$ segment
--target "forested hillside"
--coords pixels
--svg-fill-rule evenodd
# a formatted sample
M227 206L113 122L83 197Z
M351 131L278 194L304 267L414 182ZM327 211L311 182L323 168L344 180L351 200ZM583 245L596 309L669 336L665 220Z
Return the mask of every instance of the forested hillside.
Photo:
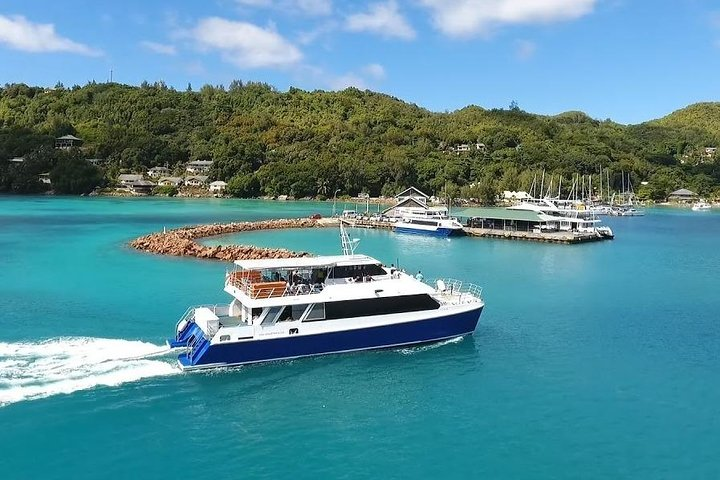
M228 88L205 86L198 90L176 91L161 83L136 87L117 84L89 84L83 87L45 89L16 84L0 88L0 191L30 192L38 190L37 173L49 172L58 180L73 170L90 179L68 191L84 191L99 181L95 174L102 174L109 183L121 172L141 171L153 166L179 167L190 160L214 160L210 178L230 181L230 191L237 196L281 195L308 196L331 196L338 188L342 194L391 194L410 184L439 195L444 188L455 194L490 199L497 190L528 188L534 174L543 170L549 175L563 176L568 187L573 174L597 174L600 167L611 170L611 182L620 188L621 171L630 173L637 190L648 198L661 199L674 188L687 187L706 195L714 193L720 182L720 163L699 153L720 143L720 104L698 104L657 121L631 126L595 120L580 112L569 112L550 117L531 114L517 108L486 110L473 105L452 113L434 113L383 94L351 88L340 92L277 91L267 84L233 82ZM60 152L52 149L54 138L69 133L85 140L80 151ZM107 158L107 167L101 172L90 171L78 159ZM21 155L27 159L21 164L5 161ZM456 152L455 147L466 144L469 151Z
M692 105L676 111L667 116L649 123L661 126L690 131L697 131L700 135L708 133L716 137L720 136L720 102L706 102Z

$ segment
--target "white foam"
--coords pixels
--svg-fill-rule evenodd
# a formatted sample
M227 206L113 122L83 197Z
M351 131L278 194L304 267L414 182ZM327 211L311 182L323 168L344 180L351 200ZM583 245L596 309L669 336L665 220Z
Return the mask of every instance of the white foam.
M407 348L400 349L399 352L404 355L410 355L426 351L445 346L446 345L458 343L464 340L464 336L459 336L448 339L434 343L426 344L419 346Z
M145 378L177 374L181 372L172 360L148 359L168 353L167 347L139 341L81 337L54 339L40 342L18 343L0 343L0 407L20 401L37 399L59 394L66 394L99 386L115 386Z

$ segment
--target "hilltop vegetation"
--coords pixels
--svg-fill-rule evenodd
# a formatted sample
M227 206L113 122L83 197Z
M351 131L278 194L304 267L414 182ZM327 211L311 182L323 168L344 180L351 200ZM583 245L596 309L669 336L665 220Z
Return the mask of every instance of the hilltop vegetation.
M707 102L703 103L697 103L676 111L667 116L649 123L665 127L682 130L689 132L696 132L698 135L709 134L716 138L720 136L720 102Z
M50 172L55 186L73 193L86 192L90 183L98 183L98 171L77 163L78 158L107 158L104 182L112 182L120 172L141 171L160 164L176 168L191 160L215 160L209 176L229 182L229 191L238 196L282 195L331 197L338 188L341 194L391 195L404 186L415 185L431 193L491 199L496 191L528 188L534 174L544 169L547 175L561 176L568 187L574 174L597 174L600 167L612 171L611 182L619 190L622 171L630 174L634 185L650 182L639 191L648 198L661 199L674 188L687 187L708 195L720 185L720 163L695 155L707 146L716 146L720 138L719 104L698 104L654 122L631 126L593 119L581 112L568 112L554 116L533 115L516 108L487 110L473 105L451 113L434 113L383 94L349 88L340 92L308 92L296 89L280 93L267 84L234 82L228 88L205 86L198 90L176 91L161 83L136 86L91 83L83 87L46 89L17 84L0 88L0 191L32 192L43 188L36 181L37 173ZM55 137L73 133L85 141L81 151L59 152L52 148ZM21 155L32 160L16 165L3 160ZM67 175L81 175L89 181L67 182ZM457 152L453 148L466 144L469 151Z

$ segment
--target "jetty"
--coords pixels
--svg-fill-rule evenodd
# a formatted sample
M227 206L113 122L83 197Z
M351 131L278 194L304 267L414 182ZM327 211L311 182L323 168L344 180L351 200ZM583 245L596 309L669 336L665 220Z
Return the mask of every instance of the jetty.
M607 239L592 232L563 231L539 231L535 228L524 225L519 228L517 223L498 223L503 228L492 228L467 220L462 222L472 226L465 226L463 230L467 236L479 238L488 238L512 240L522 240L549 243L573 244L599 241ZM343 224L350 227L393 230L394 222L359 217L350 219L343 218L339 219Z
M297 252L285 249L269 248L241 245L225 245L209 246L200 244L196 240L207 237L251 231L296 228L322 228L338 226L338 219L301 219L279 219L250 222L235 222L222 224L218 223L212 224L181 227L140 237L129 243L131 247L144 252L166 255L179 256L189 256L206 259L213 259L227 261L250 259L284 258L303 257L312 256L307 252Z
M354 218L320 218L276 219L248 222L219 223L181 227L143 236L131 241L129 245L138 250L150 253L175 256L189 256L198 258L231 261L249 259L288 258L312 256L307 252L298 252L282 248L268 248L245 245L224 245L208 246L197 242L198 239L236 233L264 230L299 228L319 228L336 227L341 223L350 227L393 230L394 222L384 219L362 217ZM531 223L521 224L519 217L512 220L507 219L502 223L482 221L479 226L475 218L467 221L463 230L469 236L477 238L488 238L533 241L551 243L574 244L603 240L603 237L591 232L565 231L540 231ZM515 216L528 214L515 212Z
M593 233L571 232L544 232L522 231L505 230L499 229L466 227L463 229L468 236L501 239L534 241L538 242L571 244L592 242L603 240L606 238Z

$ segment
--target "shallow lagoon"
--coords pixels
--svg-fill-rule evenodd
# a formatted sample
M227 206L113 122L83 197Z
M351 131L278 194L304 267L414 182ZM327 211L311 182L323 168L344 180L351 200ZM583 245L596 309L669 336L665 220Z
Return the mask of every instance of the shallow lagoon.
M362 239L358 250L413 271L421 269L428 280L444 275L483 284L487 306L474 337L437 346L325 357L201 374L179 374L170 359L121 360L157 350L188 304L224 301L221 285L227 264L138 253L125 246L131 238L167 227L210 222L330 214L332 203L220 200L0 197L0 382L1 466L7 478L125 478L131 475L158 476L378 477L697 478L718 477L720 379L720 278L720 214L667 209L652 209L646 217L609 219L617 240L573 246L464 238L450 240L398 235L386 231L352 230L351 235ZM326 254L340 251L337 231L322 229L247 233L208 241L235 241Z

